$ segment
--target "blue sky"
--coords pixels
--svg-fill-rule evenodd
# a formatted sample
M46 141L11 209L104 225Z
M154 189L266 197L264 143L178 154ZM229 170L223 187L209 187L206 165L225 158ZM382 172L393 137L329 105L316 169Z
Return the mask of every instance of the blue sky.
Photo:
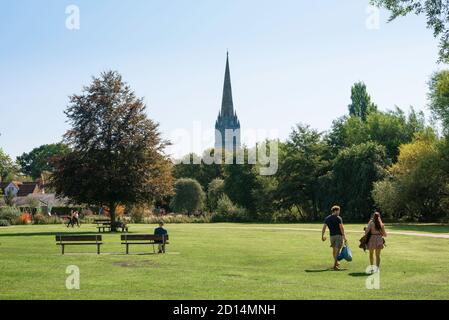
M281 1L241 0L216 1L212 0L137 0L129 1L107 0L65 1L59 0L1 0L0 9L0 147L14 157L42 144L59 141L67 128L64 112L70 94L77 93L90 82L91 76L110 69L119 71L140 97L145 97L150 117L160 123L162 133L168 139L172 132L180 129L191 130L195 122L200 122L203 129L212 129L220 106L226 53L229 48L234 102L243 129L278 130L280 139L286 138L294 125L301 121L321 130L327 130L334 119L346 113L352 83L361 80L365 82L373 99L382 110L391 109L396 105L406 109L412 105L419 110L426 110L427 81L432 73L442 67L436 64L438 44L422 17L409 16L387 24L388 13L381 11L379 31L366 28L368 0L285 0ZM76 4L80 10L80 30L68 30L65 25L67 5Z

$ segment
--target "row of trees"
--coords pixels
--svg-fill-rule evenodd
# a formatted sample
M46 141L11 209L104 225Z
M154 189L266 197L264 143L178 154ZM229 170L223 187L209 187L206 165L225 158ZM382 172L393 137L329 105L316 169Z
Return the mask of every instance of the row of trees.
M225 216L227 212L238 220L268 221L287 220L292 221L321 219L331 205L337 203L341 205L348 220L365 221L374 209L380 209L391 219L436 220L448 217L449 173L449 70L434 75L429 83L429 98L431 111L441 121L444 130L441 136L425 121L424 115L411 109L406 113L397 107L392 111L380 111L373 102L364 83L358 82L352 88L348 114L334 121L329 131L323 133L301 123L296 126L286 141L279 141L279 166L275 175L261 176L258 164L206 164L201 161L193 161L194 154L186 156L191 160L174 165L163 151L169 142L162 140L157 124L146 116L144 104L116 72L105 72L79 95L72 96L66 113L72 128L65 134L63 143L42 146L20 156L15 164L4 152L0 152L0 176L4 182L19 173L35 178L46 172L50 177L50 185L57 194L70 198L77 203L110 207L111 219L115 219L115 208L120 205L134 206L164 200L174 211L191 214L203 212L219 212ZM246 147L243 154L248 158L249 151Z
M205 204L209 210L217 210L217 198L211 190L215 190L217 184L221 185L222 192L236 205L245 209L247 220L275 220L278 215L287 216L287 220L305 220L314 221L323 217L331 205L338 203L344 208L346 219L354 221L365 221L375 209L380 209L390 219L433 221L448 218L449 172L447 154L449 147L447 135L439 136L434 128L427 124L423 112L415 112L412 107L407 113L397 107L392 111L381 112L372 101L364 83L356 83L351 90L351 103L348 107L348 114L334 121L330 131L320 132L300 123L295 127L286 141L279 143L279 168L275 176L260 176L256 165L195 165L182 163L175 165L173 172L176 178L189 178L198 181L207 196ZM449 72L441 72L434 75L429 84L429 100L432 112L443 124L444 128L449 128Z

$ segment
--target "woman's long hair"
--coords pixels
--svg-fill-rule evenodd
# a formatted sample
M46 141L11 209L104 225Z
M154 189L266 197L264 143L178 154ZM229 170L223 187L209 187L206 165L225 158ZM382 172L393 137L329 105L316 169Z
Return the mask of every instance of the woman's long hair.
M375 212L373 216L373 221L375 226L377 230L381 231L383 227L383 224L381 219L380 214L379 212Z

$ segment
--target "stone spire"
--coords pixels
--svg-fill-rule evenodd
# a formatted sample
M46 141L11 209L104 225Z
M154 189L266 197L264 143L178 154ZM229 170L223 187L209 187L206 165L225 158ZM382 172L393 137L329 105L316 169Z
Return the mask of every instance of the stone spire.
M225 76L223 90L222 105L215 124L215 148L225 149L229 151L234 151L241 146L240 135L240 123L233 105L232 90L231 86L229 62L229 54L227 53Z
M221 111L221 115L226 117L230 117L234 116L234 109L232 95L232 91L230 75L229 58L229 53L227 52L226 66L225 73L223 92L222 104Z

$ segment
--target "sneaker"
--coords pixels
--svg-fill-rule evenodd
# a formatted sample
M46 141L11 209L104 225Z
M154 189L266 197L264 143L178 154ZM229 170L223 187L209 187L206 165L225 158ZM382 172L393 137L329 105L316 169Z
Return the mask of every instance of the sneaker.
M341 270L339 266L340 265L335 265L333 268L334 271L340 271Z

